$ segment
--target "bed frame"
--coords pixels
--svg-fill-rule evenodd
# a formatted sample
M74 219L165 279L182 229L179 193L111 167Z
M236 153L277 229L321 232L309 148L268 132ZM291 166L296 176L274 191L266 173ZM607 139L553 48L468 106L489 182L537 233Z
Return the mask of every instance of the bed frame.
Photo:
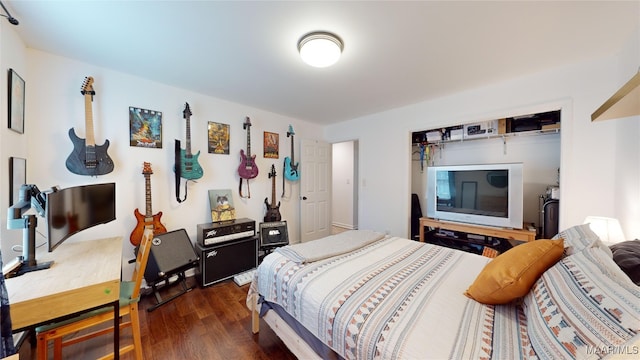
M299 336L295 332L275 311L269 310L262 318L264 321L285 344L290 351L299 359L305 359L322 360L312 348ZM252 330L253 334L257 334L259 331L260 318L259 313L256 309L258 307L256 303L252 312Z

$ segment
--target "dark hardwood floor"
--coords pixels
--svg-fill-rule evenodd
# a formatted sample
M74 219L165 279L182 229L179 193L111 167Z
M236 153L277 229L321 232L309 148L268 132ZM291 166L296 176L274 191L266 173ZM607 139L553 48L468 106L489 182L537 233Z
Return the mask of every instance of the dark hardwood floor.
M146 310L156 304L156 298L152 294L143 296L139 308L144 358L148 360L191 359L295 359L295 357L269 327L261 321L260 332L254 336L251 331L251 313L244 303L249 285L238 287L231 279L205 288L198 287L194 278L190 276L187 280L189 285L195 285L194 289L158 307L150 312ZM109 352L112 345L112 337L105 336L85 343L66 348L63 354L64 359L86 359L99 357ZM167 299L182 289L179 283L160 290L161 298ZM27 343L21 350L21 359L35 359ZM130 343L130 329L121 333L121 343ZM134 359L131 353L120 358L127 359Z

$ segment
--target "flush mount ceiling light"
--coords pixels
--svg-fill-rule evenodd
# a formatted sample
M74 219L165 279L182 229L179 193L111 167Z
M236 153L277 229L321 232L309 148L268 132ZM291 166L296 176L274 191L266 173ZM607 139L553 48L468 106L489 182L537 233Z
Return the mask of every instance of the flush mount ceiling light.
M343 44L340 38L334 34L327 32L312 32L303 36L298 43L298 49L301 57L304 62L312 66L321 68L330 66L337 62L343 49Z

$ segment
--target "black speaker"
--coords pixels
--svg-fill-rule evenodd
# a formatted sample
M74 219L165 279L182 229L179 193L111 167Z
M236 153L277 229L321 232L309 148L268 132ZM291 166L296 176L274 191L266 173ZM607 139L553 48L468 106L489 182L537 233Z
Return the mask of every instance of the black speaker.
M419 220L422 216L422 213L419 198L417 194L413 193L411 197L411 234L413 240L419 240Z
M288 235L287 222L285 221L279 221L275 222L264 222L259 224L259 230L260 248L271 247L276 247L290 244L289 243Z
M543 218L541 238L547 239L551 238L557 234L559 229L559 200L555 199L547 199L542 206L542 212Z
M196 266L198 262L198 257L194 250L193 245L185 229L177 230L154 236L144 276L146 282L152 284L165 279L165 278L184 271Z
M204 287L229 278L240 273L256 268L258 263L258 245L257 237L247 237L249 238L235 240L206 247L196 244L196 251L200 259L199 265L196 271L196 278L200 285Z

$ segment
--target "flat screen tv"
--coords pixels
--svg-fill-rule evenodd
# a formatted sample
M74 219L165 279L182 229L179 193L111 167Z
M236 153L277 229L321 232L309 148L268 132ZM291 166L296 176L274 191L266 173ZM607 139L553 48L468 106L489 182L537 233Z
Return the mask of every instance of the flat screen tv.
M523 167L521 163L508 163L504 164L433 166L427 167L427 188L426 199L427 217L437 219L499 227L519 229L523 228Z
M115 194L115 183L104 183L71 187L55 191L47 194L45 216L47 220L48 240L48 250L52 251L65 240L76 233L94 226L115 220L116 199Z

